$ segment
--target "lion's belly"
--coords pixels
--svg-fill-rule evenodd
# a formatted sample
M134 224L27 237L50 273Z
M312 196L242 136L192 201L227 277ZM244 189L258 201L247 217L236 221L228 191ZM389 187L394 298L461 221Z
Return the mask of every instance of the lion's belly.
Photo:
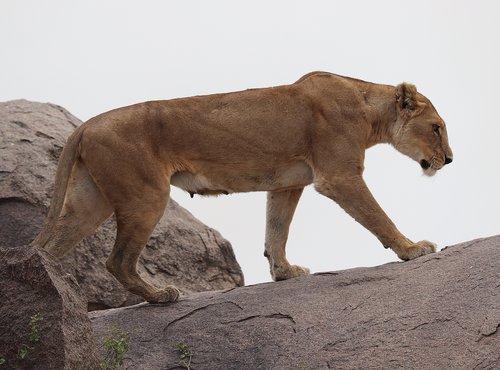
M234 170L213 168L213 171L201 173L194 173L186 171L178 172L171 177L171 184L184 190L192 194L211 195L235 193L240 192L263 191L272 191L289 189L303 187L312 183L313 175L311 167L304 162L295 162L295 163L277 168L248 172L242 172Z

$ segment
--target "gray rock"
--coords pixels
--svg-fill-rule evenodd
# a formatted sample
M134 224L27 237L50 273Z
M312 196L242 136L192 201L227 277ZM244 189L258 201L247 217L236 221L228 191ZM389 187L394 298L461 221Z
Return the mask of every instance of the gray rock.
M376 267L321 273L280 282L255 285L218 292L194 294L173 304L163 306L146 304L90 313L96 339L100 343L113 324L130 333L131 341L124 368L180 369L180 354L174 346L181 341L192 350L191 369L468 369L500 369L500 235L449 247L440 252L407 262L395 262Z
M47 212L52 192L57 160L67 137L81 122L64 109L56 105L17 100L0 104L0 245L12 247L28 244L36 236ZM166 215L157 226L139 261L139 273L160 287L173 283L185 293L228 288L244 285L243 275L234 255L231 245L216 231L203 224L172 200L168 204ZM90 309L117 307L140 302L142 298L129 293L106 271L104 263L113 245L115 237L115 222L111 219L102 225L95 234L87 238L62 260L64 270L75 276L87 296Z
M98 362L90 321L87 315L87 302L74 278L64 272L59 264L46 252L27 247L0 248L0 355L6 362L0 367L8 369L69 369L98 369ZM39 313L42 321L38 321L38 342L34 337L30 338L32 332L30 320ZM24 359L17 359L19 349L28 348L28 352Z

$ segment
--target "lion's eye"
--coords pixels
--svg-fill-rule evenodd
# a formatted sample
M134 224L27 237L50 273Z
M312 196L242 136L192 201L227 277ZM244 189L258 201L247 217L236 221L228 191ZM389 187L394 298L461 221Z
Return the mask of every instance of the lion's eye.
M436 124L433 124L432 127L433 127L433 131L437 134L440 135L440 125Z

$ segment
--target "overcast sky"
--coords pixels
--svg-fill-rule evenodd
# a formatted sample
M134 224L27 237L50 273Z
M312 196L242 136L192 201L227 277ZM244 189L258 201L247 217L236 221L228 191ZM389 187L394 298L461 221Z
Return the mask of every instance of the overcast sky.
M500 149L500 38L500 1L268 1L152 1L94 0L77 1L1 0L0 5L0 101L22 98L59 104L84 121L109 109L143 101L222 92L292 83L308 71L323 70L375 82L394 85L404 81L411 82L432 101L447 124L455 161L432 178L424 177L418 164L385 145L377 146L367 151L365 178L376 198L402 232L412 240L429 239L443 246L500 233L500 176L499 171ZM336 204L308 187L303 195L292 223L287 252L290 262L310 267L313 272L375 265L398 259L393 252L382 247L376 238L352 219ZM232 244L248 284L270 280L269 268L264 257L265 192L214 198L190 198L188 194L174 189L172 197L207 224L219 230Z

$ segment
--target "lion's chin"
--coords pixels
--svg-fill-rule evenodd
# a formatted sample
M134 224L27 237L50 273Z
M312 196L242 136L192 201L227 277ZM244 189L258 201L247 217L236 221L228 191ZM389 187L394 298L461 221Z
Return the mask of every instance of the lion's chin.
M434 176L437 172L437 170L432 168L428 168L423 170L423 174L429 177L430 177Z
M437 171L432 164L432 163L424 159L423 159L419 162L424 174L430 177L435 175Z

